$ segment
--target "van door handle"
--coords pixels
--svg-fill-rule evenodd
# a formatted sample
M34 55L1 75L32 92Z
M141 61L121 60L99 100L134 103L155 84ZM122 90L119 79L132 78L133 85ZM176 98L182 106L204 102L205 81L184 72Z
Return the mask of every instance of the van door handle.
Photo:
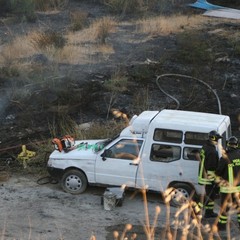
M139 166L138 165L138 163L129 163L129 165Z

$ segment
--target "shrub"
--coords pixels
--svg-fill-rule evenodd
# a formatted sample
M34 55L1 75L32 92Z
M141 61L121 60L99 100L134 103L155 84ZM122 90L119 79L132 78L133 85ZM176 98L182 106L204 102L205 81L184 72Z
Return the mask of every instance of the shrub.
M141 112L146 110L149 109L150 109L150 103L149 88L147 87L144 89L140 89L139 91L135 92L134 91L133 101L133 105L135 108L137 112Z
M88 130L82 130L78 132L78 136L77 134L76 136L82 139L98 139L111 138L115 136L125 127L126 127L126 123L123 121L115 122L117 121L111 120L109 121L104 121L104 123L98 122L93 122Z
M35 1L33 0L11 0L9 3L10 7L10 11L17 15L19 17L23 20L26 18L27 21L33 22L36 20L36 16L34 10L35 12Z
M10 5L9 1L5 0L0 0L0 14L1 16L5 14L10 11Z
M102 0L105 5L109 7L109 8L112 12L120 14L145 13L149 11L160 12L167 12L172 6L176 4L176 1L172 0L173 1L165 0L160 0L162 1L157 0L153 0L149 1L145 0Z
M58 9L62 9L66 7L68 3L68 0L35 0L35 9L41 11L45 11Z
M83 29L87 22L88 13L83 11L72 11L70 14L71 25L71 29L74 31L77 31Z
M76 134L77 129L76 126L77 126L75 122L69 115L68 117L68 110L65 108L69 108L69 106L58 106L58 111L53 117L52 122L49 122L48 126L49 128L50 133L52 137L62 136L67 135L71 135L75 136Z
M54 31L50 30L43 32L37 32L36 34L32 35L32 37L31 41L34 47L38 49L44 49L50 46L54 46L56 48L63 48L65 44L66 41L64 37L60 34Z
M210 44L206 36L202 36L202 34L193 32L185 32L177 35L177 42L178 50L175 56L177 59L188 63L192 63L211 62L213 58L213 56L210 50Z
M96 28L95 37L95 39L100 42L98 43L104 44L106 43L106 39L112 31L114 27L115 23L112 18L108 17L103 17L103 18L99 20L94 22L93 24Z
M116 99L117 99L119 94L124 92L128 90L128 79L125 77L118 74L120 73L118 73L109 80L108 80L104 82L104 86L110 93L108 96L106 93L105 97L105 101L107 102L108 105L107 116L108 119L111 109L115 103Z
M15 77L19 76L19 72L18 69L12 66L2 66L4 67L0 67L0 78L11 77Z
M119 93L123 92L127 90L128 83L128 79L124 76L121 76L118 75L114 76L110 79L106 81L105 80L104 86L108 91L113 92L119 92Z
M233 55L235 56L239 56L240 54L240 39L236 38L235 39L231 39L229 40L230 44L231 48L232 46L233 51Z
M136 12L141 11L144 6L144 1L142 0L104 0L104 4L108 6L111 10L112 11L116 13L120 13L122 14Z

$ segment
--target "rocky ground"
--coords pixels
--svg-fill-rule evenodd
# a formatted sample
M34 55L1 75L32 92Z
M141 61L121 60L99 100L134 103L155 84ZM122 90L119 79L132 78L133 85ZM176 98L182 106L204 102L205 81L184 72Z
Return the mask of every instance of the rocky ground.
M153 35L144 34L136 31L135 16L126 15L120 17L115 14L113 16L118 17L119 23L116 31L110 34L106 41L115 51L106 57L99 53L94 56L98 60L90 64L72 65L57 63L59 77L56 87L30 83L20 76L13 75L9 77L2 71L0 76L1 92L0 101L1 105L0 112L1 130L0 153L9 151L12 147L50 137L49 123L57 122L68 116L79 124L98 119L102 121L113 118L108 109L113 108L125 112L129 117L147 109L153 110L167 108L176 108L184 110L209 112L226 114L231 117L233 133L239 136L239 122L238 118L240 109L239 102L239 65L240 65L238 48L230 43L225 36L234 35L239 29L239 22L226 19L208 18L204 24L182 36L176 33ZM110 14L106 7L96 1L70 1L68 7L64 10L51 13L37 13L37 19L35 23L24 22L11 24L0 24L1 49L4 45L18 36L32 31L46 28L64 33L70 26L69 13L74 10L82 10L88 13L89 22ZM114 94L102 86L118 71L129 80L126 90ZM165 9L167 15L180 12L190 15L199 15L203 11L187 8L185 4L192 1L181 1ZM43 66L41 71L45 71L44 76L51 75L52 68L56 65L40 53L31 57L32 61ZM179 105L160 90L156 82L156 77L163 74L173 74L186 75L194 79L175 76L161 79L160 86L164 91L173 96L179 101ZM26 98L19 98L12 93L17 89L28 94ZM198 81L199 78L211 87L210 89ZM214 91L219 99L219 103L215 95ZM156 12L151 14L156 16Z
M94 187L90 187L84 194L78 195L71 195L64 193L58 184L48 183L46 179L42 180L36 175L25 175L13 174L3 181L1 177L0 194L1 192L0 205L1 214L0 217L0 233L1 239L7 240L20 239L18 240L33 239L66 239L71 240L82 239L101 240L124 239L134 239L143 240L147 239L144 227L149 222L151 228L154 229L155 237L149 239L181 239L186 233L187 239L201 239L197 236L202 236L204 240L212 239L217 240L238 239L239 233L236 216L232 214L231 221L231 231L221 232L217 235L211 237L207 232L209 228L209 224L213 224L216 219L203 220L199 233L197 228L187 216L184 211L180 211L179 217L175 217L178 209L164 204L160 195L155 193L147 193L147 205L142 194L130 191L126 192L122 206L118 206L110 210L109 205L105 206L101 204L101 199L106 188ZM127 223L132 226L126 230ZM114 238L116 231L119 236ZM218 210L218 202L215 210ZM182 221L185 217L186 222ZM157 215L156 222L154 220Z

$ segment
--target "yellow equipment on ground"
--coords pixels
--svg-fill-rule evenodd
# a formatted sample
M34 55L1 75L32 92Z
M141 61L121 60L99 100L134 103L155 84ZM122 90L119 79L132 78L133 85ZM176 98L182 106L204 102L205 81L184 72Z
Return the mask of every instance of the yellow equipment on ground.
M23 161L23 165L25 169L27 166L27 161L31 160L29 159L31 158L35 156L36 156L36 152L28 150L27 151L26 145L22 145L22 152L19 154L18 155L17 159L18 159Z

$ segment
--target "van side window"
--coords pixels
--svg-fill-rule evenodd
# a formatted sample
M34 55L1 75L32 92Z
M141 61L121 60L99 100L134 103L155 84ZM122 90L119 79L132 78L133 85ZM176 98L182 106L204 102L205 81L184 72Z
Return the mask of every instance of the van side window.
M208 133L191 132L186 132L185 134L184 143L187 144L196 145L200 145L202 146L208 138Z
M177 130L163 129L155 129L153 138L155 142L156 141L167 142L178 143L182 143L182 140L183 132Z
M200 152L201 148L187 147L185 147L183 151L183 159L188 160L199 161L199 156L197 155L201 153Z
M121 140L108 149L108 153L106 157L121 159L132 160L137 158L139 154L142 144L143 141L141 140L123 139Z
M160 162L171 162L180 159L181 155L181 147L172 145L154 144L152 144L152 146L150 156L150 160Z

